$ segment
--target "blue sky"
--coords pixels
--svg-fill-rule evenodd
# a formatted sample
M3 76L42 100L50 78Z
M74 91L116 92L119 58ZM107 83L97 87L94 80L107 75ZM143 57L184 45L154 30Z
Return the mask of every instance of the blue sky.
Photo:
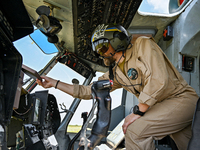
M14 44L18 50L19 50L22 55L23 59L23 64L24 64L38 71L43 68L46 64L55 54L51 55L46 55L40 50L38 50L38 47L31 41L29 37L25 37L15 42L14 43ZM83 83L84 79L83 77L73 71L73 70L62 64L58 63L49 73L48 76L49 76L58 80L58 79L64 82L71 83L72 78L76 78L79 79L81 85ZM144 12L163 13L168 13L168 0L143 0L143 3L141 4L140 11ZM81 101L81 103L78 108L70 123L71 124L82 124L81 113L85 111L89 111L92 105L92 101L90 100L83 100L85 101ZM74 98L67 94L63 92L53 88L49 88L49 93L53 93L57 100L58 104L62 104L63 103L65 104L67 108L69 108ZM112 101L112 108L114 108L120 105L121 98L121 89L111 93ZM35 90L33 91L43 90L47 90L40 87L42 86L37 86ZM102 76L102 73L97 73L97 77L93 78L95 82L101 74ZM64 117L64 114L61 114L62 118Z
M160 13L168 13L168 6L169 0L143 0L143 1L139 9L140 11L145 12Z

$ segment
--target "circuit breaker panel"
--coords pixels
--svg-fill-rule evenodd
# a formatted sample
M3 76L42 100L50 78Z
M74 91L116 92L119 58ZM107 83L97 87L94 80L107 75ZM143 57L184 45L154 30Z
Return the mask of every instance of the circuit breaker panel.
M127 29L129 26L132 20L142 1L143 0L73 0L73 7L74 33L75 49L75 53L79 56L83 58L98 64L103 65L103 62L96 57L92 50L90 38L91 38L92 31L100 24L105 23L114 23L119 24L123 26Z

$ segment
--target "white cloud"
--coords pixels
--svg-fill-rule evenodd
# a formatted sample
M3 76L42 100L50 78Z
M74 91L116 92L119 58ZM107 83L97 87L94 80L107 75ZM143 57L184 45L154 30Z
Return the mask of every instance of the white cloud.
M159 13L168 13L169 0L147 0L147 3L152 6L153 6L153 10Z

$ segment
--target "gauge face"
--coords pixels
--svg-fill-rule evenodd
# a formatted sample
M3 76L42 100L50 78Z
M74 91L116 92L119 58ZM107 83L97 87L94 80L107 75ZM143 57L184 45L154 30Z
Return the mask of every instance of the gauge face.
M35 108L33 118L33 122L39 122L39 113L40 101L37 97L35 103Z

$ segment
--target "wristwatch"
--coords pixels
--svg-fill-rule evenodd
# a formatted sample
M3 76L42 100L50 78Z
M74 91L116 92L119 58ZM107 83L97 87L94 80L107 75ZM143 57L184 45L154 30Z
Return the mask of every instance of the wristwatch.
M138 115L142 116L146 113L145 112L141 112L139 109L139 106L137 105L136 104L133 108L133 113Z

